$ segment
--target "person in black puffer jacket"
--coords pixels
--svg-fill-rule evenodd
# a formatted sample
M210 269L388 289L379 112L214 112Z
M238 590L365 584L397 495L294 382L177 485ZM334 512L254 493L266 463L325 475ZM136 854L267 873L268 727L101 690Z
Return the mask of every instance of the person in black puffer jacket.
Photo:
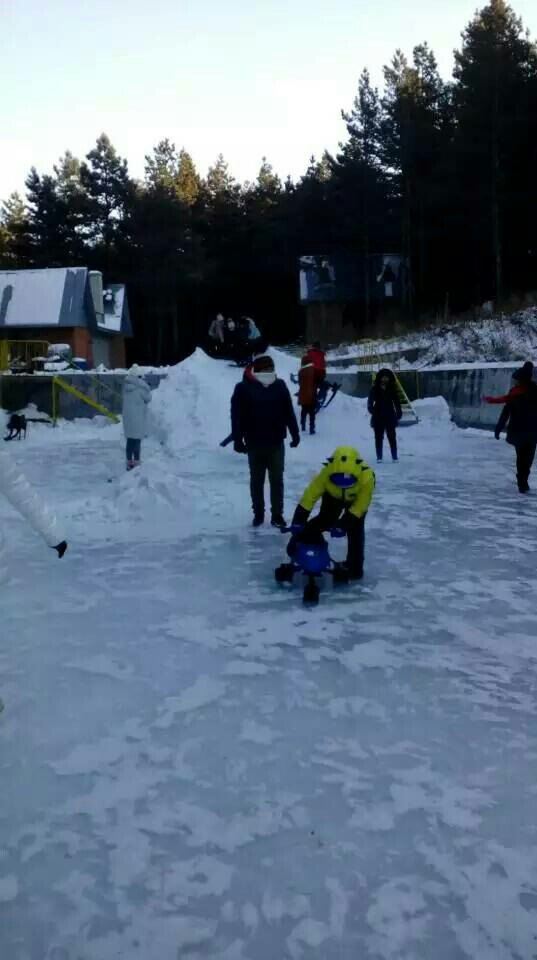
M501 432L506 428L507 436L507 442L514 446L516 451L517 480L519 492L524 494L529 492L529 477L537 449L537 385L533 380L533 365L529 360L512 376L519 388L512 390L507 401L497 424L495 432L496 439L500 438Z
M264 487L267 470L269 475L271 502L272 526L285 527L283 514L284 492L284 441L289 430L292 440L291 447L297 447L301 439L290 393L284 381L276 377L273 360L268 356L260 356L254 361L249 376L236 386L231 401L231 417L234 448L237 453L248 453L254 526L260 526L264 520Z
M398 398L395 377L391 370L385 368L379 370L368 398L368 410L371 415L371 425L374 431L377 457L378 462L382 461L383 455L383 441L385 432L390 446L393 461L398 459L396 432L396 426L402 415L402 409Z

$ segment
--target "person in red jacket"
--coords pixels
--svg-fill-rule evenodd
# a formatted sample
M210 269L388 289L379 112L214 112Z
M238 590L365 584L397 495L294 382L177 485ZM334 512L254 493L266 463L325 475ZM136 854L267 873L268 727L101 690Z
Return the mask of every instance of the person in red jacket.
M302 358L300 370L298 376L299 389L298 394L298 403L301 408L301 429L305 432L307 419L309 416L309 431L312 436L315 432L315 424L317 393L316 372L313 363L307 355Z
M500 439L501 432L506 429L508 443L515 447L516 453L517 482L520 493L525 494L529 492L529 477L537 449L537 384L532 380L533 366L532 362L526 362L523 367L514 374L513 378L517 384L510 392L495 430L495 439Z
M534 367L532 361L526 361L520 370L515 371L512 378L515 382L515 386L511 388L508 394L496 397L486 396L482 399L489 404L503 404L508 403L514 399L523 395L528 391L528 384L532 379Z
M321 349L321 345L319 341L315 341L305 355L308 363L312 363L315 373L316 383L318 387L326 377L326 361L325 352Z

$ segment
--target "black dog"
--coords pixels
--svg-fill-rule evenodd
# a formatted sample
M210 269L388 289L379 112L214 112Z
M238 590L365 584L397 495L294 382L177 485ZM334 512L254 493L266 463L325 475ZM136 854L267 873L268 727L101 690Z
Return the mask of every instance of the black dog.
M12 413L7 424L8 435L3 439L7 442L16 439L26 438L28 423L32 422L45 423L49 424L52 422L48 419L32 418L28 418L22 414L18 414Z

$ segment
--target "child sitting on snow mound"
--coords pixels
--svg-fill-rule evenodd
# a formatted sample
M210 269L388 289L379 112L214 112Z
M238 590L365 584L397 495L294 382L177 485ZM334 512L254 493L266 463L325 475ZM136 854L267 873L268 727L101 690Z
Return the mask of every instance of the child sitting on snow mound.
M287 553L292 558L295 554L297 542L313 544L320 541L323 532L338 526L346 531L348 542L347 558L345 566L350 580L360 580L363 575L365 532L365 518L371 502L375 486L375 474L354 447L341 446L336 449L319 474L314 478L306 489L295 511L292 524L296 529L288 544ZM309 521L310 512L320 498L321 504L319 513Z

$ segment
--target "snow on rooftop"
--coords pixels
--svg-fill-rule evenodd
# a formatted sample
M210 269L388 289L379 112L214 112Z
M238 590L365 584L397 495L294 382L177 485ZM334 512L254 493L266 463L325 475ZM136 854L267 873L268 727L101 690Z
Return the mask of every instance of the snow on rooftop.
M80 321L81 290L76 282L66 289L66 280L71 276L76 280L76 275L81 273L86 274L85 268L51 268L35 270L0 271L0 326L23 327L46 327L59 325L63 307L64 312L75 317L74 324Z

